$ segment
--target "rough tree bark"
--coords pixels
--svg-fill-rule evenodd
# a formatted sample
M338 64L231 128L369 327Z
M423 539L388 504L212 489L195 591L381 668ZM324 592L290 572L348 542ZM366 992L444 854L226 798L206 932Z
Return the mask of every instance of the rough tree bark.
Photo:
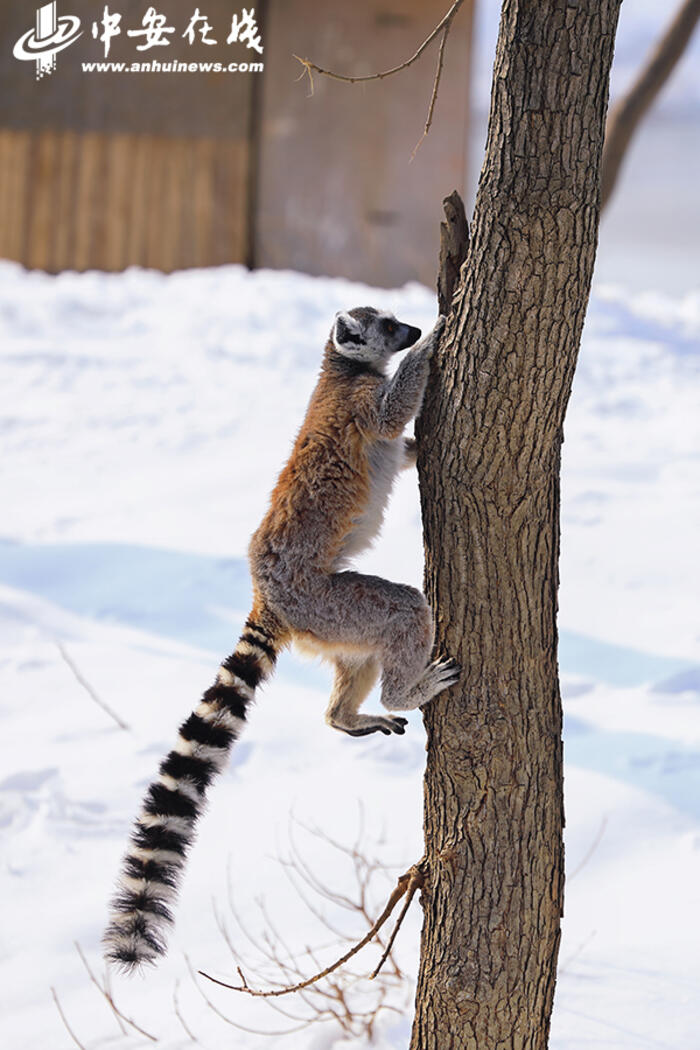
M426 592L437 614L437 646L458 658L465 669L460 684L427 707L428 757L425 785L424 923L412 1050L540 1050L547 1045L556 970L563 886L561 709L557 670L557 627L560 444L595 258L600 206L600 171L610 66L620 0L504 0L495 64L488 140L475 208L472 237L418 428L420 480L426 551Z

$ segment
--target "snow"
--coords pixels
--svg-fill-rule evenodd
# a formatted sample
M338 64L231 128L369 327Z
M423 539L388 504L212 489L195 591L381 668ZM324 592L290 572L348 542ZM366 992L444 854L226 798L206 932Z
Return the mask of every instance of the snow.
M150 1046L151 1040L119 1025L82 965L76 942L101 980L99 941L114 876L141 793L184 717L236 637L250 602L245 550L304 409L333 311L368 301L426 329L435 313L433 294L415 284L394 292L292 273L247 273L239 266L165 276L134 269L118 276L32 273L0 262L0 429L3 441L0 538L0 810L2 929L0 936L0 1045L15 1050L67 1050L74 1045L52 1000L51 987L85 1050ZM633 142L616 194L603 218L597 274L568 418L563 452L560 651L565 718L567 895L551 1050L697 1047L700 1024L700 709L698 411L700 316L698 153L700 38L698 32ZM304 950L320 944L324 963L339 952L292 890L278 858L290 857L290 828L305 859L342 893L356 891L350 863L293 819L350 844L358 837L390 870L372 883L370 912L379 913L395 875L420 856L424 734L415 714L405 738L351 740L323 725L330 673L285 655L213 795L190 863L168 959L143 979L113 979L119 1008L170 1050L192 1046L183 1021L204 1047L360 1050L367 1042L328 1023L272 1040L230 1028L204 1001L187 967L236 977L218 919L243 949L230 899L257 940L264 925L259 897L307 974L314 968ZM420 586L422 549L415 477L401 477L381 539L362 568ZM611 86L613 100L625 90L671 13L654 0L626 0L622 7ZM480 165L500 0L477 4L475 90L482 116L472 127L472 186ZM214 1005L242 1026L274 1032L295 1025L256 1002L199 982ZM373 1046L398 1050L409 1043L411 983L388 993L399 1013L381 1013ZM398 937L398 959L414 975L421 913L414 907ZM130 728L124 732L93 700L67 663ZM325 907L350 938L364 934L362 922ZM368 947L354 969L370 973L379 953ZM365 984L351 994L371 1004L373 992Z
M176 730L236 637L250 600L245 550L305 407L333 311L365 302L394 309L405 321L427 328L435 314L434 296L416 284L391 292L329 279L232 267L164 276L151 272L46 276L6 263L0 265L0 362L3 514L0 535L0 707L5 731L0 742L1 895L5 903L0 956L0 1039L13 1050L64 1050L73 1045L50 993L52 986L75 1036L90 1050L151 1045L133 1029L125 1036L82 964L75 942L100 978L99 940L114 876L140 795ZM568 889L552 1048L695 1047L700 1019L700 676L697 429L700 292L677 297L597 286L593 294L566 429L563 463L560 622L565 725ZM305 947L325 944L324 962L337 950L291 890L278 857L289 856L290 816L350 845L363 827L369 851L393 867L373 884L371 911L378 914L393 878L420 856L424 729L414 714L405 738L351 740L323 725L330 672L288 654L262 695L228 771L215 788L187 874L169 957L144 978L113 980L120 1009L171 1050L192 1044L172 1005L177 984L179 1015L203 1046L260 1047L270 1040L232 1029L205 1003L185 964L230 978L236 974L216 917L241 945L228 896L257 938L264 922L255 902L260 897L306 973L313 969ZM380 542L360 563L364 569L420 585L421 541L416 479L401 477ZM209 985L211 1003L244 1027L275 1032L294 1025L260 1003ZM340 853L297 825L298 850L341 892L353 893L352 869ZM394 1050L408 1043L411 984L388 993L400 1013L381 1013L374 1046ZM366 1046L361 1034L347 1039L332 1022L272 1040L293 1050ZM416 907L398 937L398 958L408 974L415 974L420 916ZM77 679L68 662L129 728L121 731ZM379 954L369 947L355 969L369 973ZM363 924L345 915L342 930L360 937Z

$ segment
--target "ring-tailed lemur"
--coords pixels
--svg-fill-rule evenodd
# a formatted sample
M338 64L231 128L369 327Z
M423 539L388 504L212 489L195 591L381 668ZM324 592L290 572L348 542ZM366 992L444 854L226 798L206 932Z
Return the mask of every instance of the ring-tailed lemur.
M149 787L135 823L104 940L106 958L131 970L162 955L177 886L210 782L222 768L245 723L246 712L257 686L272 673L278 652L293 640L305 650L330 659L335 666L335 680L326 717L328 724L355 737L377 732L403 734L406 720L394 713L418 708L457 680L460 669L452 659L429 660L433 642L433 618L423 594L414 588L345 569L352 557L369 546L379 530L395 474L415 462L415 443L402 437L403 429L420 408L427 380L429 359L444 326L444 317L420 343L420 329L398 322L393 315L364 306L337 315L325 351L321 373L291 455L278 480L266 515L248 548L255 600L240 640L197 707L181 727L175 747L161 763L158 776ZM381 702L391 713L385 717L359 713L359 708L382 670ZM385 370L392 353L412 347L390 379Z

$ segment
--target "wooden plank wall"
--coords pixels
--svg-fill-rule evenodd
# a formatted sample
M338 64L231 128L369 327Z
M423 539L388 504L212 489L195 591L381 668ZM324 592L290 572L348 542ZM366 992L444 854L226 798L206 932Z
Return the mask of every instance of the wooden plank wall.
M337 70L361 74L388 67L407 58L444 15L444 0L372 0L352 5L334 0L260 0L255 6L263 27L265 74L132 76L82 73L81 60L101 58L101 44L90 34L91 21L103 11L93 0L71 0L70 11L82 18L83 36L60 56L56 73L37 83L30 63L16 62L9 48L0 53L0 256L48 271L95 268L114 271L135 264L165 270L237 262L347 277L392 286L414 278L433 285L442 197L465 186L470 42L474 0L466 1L452 26L432 130L412 160L411 153L422 132L434 77L437 42L413 67L390 79L354 87L316 76L313 98L300 77L293 51ZM167 14L177 30L171 58L250 60L244 45L224 46L232 10L231 0L208 0L206 11L220 43L217 48L186 44L180 35L194 10L191 0L168 0ZM0 3L0 38L13 42L27 27L27 5ZM139 53L125 31L113 40L110 61L154 57ZM125 29L140 24L145 8L142 0L120 0Z
M249 179L252 97L257 74L176 73L135 75L82 72L82 62L103 60L103 44L92 36L92 22L101 20L105 6L92 0L67 0L58 11L80 17L83 33L74 45L58 54L55 74L36 81L33 63L16 61L10 45L33 25L36 3L0 3L0 39L9 45L0 49L0 256L53 272L66 268L118 270L133 264L166 270L246 261L250 250ZM168 0L160 7L174 29L171 45L141 52L127 32L140 26L148 5L141 0L121 0L108 8L122 14L121 33L112 40L109 61L130 63L135 60L244 61L251 56L243 44L225 45L232 18L232 0L209 0L201 7L212 26L217 47L207 46L197 38L193 46L181 37L196 7L192 0Z
M21 261L25 266L55 272L65 269L84 270L90 268L115 271L134 264L169 271L182 268L213 265L245 260L247 248L247 205L248 143L244 140L178 139L136 134L63 131L19 131L0 128L0 257Z
M385 80L351 85L314 74L312 96L307 79L295 84L302 70L293 53L308 58L323 68L359 76L394 66L410 56L438 23L449 5L443 0L368 0L361 4L327 0L320 8L316 0L268 0L265 73L261 114L258 195L255 236L257 266L293 268L316 274L331 274L391 286L413 279L434 285L443 197L455 189L465 192L471 38L474 0L467 0L455 18L445 50L445 62L431 131L412 157L423 131L435 74L438 40L413 66Z

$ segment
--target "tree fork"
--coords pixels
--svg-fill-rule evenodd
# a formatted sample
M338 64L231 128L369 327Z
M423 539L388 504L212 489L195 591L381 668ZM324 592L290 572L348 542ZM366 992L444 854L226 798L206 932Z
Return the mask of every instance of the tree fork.
M559 540L559 467L563 420L573 377L594 264L600 208L600 175L609 75L620 0L504 0L495 62L488 137L466 264L461 266L446 330L436 356L424 408L417 425L419 474L426 554L425 589L437 617L437 648L456 657L465 669L459 685L432 701L425 711L428 751L425 787L426 883L421 894L424 917L412 1050L543 1050L547 1045L555 981L563 897L561 704L558 685L556 620ZM450 278L443 265L442 299Z

